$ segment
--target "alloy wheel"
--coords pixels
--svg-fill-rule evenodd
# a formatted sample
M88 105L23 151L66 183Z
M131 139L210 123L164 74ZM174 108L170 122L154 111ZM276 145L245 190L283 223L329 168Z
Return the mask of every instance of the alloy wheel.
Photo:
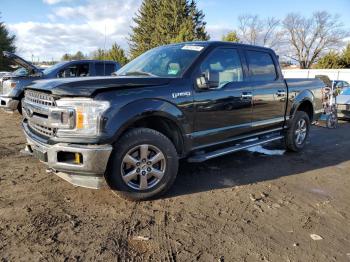
M307 124L305 120L306 119L300 119L297 124L297 127L295 131L295 140L298 145L302 145L304 142L306 138L307 134Z
M139 145L133 148L126 153L122 161L121 168L121 172L123 181L132 189L142 191L150 189L156 186L160 182L164 175L166 170L166 161L165 156L160 149L152 145L146 144L142 144L144 145Z

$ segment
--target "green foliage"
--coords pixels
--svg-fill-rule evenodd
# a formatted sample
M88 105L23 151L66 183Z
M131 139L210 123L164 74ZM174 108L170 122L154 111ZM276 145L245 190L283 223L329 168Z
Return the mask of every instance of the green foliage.
M71 54L67 54L67 53L62 56L61 60L64 61L80 60L82 60L86 59L86 57L81 51L77 51L77 53L72 55Z
M319 69L335 69L346 68L350 68L350 44L346 45L348 46L340 53L337 53L333 51L331 51L320 59L317 63L315 67Z
M114 43L111 48L111 49L105 51L101 49L97 49L92 55L92 59L99 60L109 60L118 62L121 66L126 65L124 64L128 63L128 59L125 54L125 52L118 44Z
M172 43L199 40L208 40L209 38L205 28L204 15L202 11L198 9L195 1L181 0L165 0L161 1L153 0L144 0L134 20L136 25L132 28L132 33L129 40L130 44L130 52L132 57L134 58L148 50L157 46Z
M342 54L341 63L342 64L344 68L350 68L350 42L344 50Z
M107 52L107 60L111 60L117 62L122 66L128 63L128 59L125 54L125 52L117 43L113 44L111 49Z
M330 52L318 60L317 65L316 63L315 68L320 69L335 69L342 68L341 61L341 56L337 53L333 51Z
M10 63L2 54L3 51L15 52L16 48L15 47L14 41L15 43L15 36L13 35L11 36L4 23L2 22L0 22L0 71L6 71L11 69L10 67Z
M236 42L239 43L240 41L240 40L236 32L234 31L232 31L228 33L222 37L222 41L232 42Z
M100 49L98 49L92 53L92 59L97 60L104 60L106 59L106 55L104 50L99 48Z

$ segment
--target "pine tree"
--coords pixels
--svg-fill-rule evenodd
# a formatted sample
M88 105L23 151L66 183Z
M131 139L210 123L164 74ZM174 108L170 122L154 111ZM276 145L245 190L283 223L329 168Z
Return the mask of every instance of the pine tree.
M107 59L110 60L118 62L121 66L125 65L128 61L127 56L126 58L125 52L117 43L113 44L111 49L107 52Z
M204 15L202 11L198 9L195 1L181 0L163 0L158 2L154 0L144 0L138 13L134 20L136 26L132 28L132 33L130 39L130 52L132 57L135 57L152 48L157 46L166 44L186 41L203 40L208 40L209 38L205 28Z
M132 27L132 34L129 39L130 45L130 52L132 57L136 57L148 50L152 48L156 45L154 42L152 35L154 34L156 29L155 20L158 13L158 9L159 5L157 0L144 0L141 6L137 15L133 20L136 25L135 27Z
M61 61L68 61L72 60L70 55L67 53L63 55L61 59Z
M16 48L15 47L14 41L15 43L15 36L13 35L11 36L4 23L2 22L0 22L0 71L3 71L10 70L10 61L3 56L2 52L4 51L15 52Z
M81 60L86 59L86 57L81 51L77 51L77 53L76 54L72 56L72 60Z
M106 52L102 49L100 48L98 49L92 53L92 59L97 60L105 60L106 58Z
M224 41L231 42L235 42L239 43L240 41L240 40L236 32L234 31L232 31L228 33L222 37L223 42Z

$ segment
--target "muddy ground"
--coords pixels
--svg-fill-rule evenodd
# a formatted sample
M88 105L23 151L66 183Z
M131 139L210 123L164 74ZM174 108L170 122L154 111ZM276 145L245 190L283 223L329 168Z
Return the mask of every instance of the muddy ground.
M306 150L300 154L290 153L272 156L246 151L220 158L201 164L189 164L182 162L177 180L171 191L160 200L138 203L126 201L110 193L107 189L98 191L74 187L57 177L46 173L45 166L31 157L21 156L19 152L24 146L25 141L20 129L20 115L0 113L0 261L97 261L238 261L350 261L350 124L342 123L339 129L331 130L314 127ZM313 240L309 234L321 235L322 240Z

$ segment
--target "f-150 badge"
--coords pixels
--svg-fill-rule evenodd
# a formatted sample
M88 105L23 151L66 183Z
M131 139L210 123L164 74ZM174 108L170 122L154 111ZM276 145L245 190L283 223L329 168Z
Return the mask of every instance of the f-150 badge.
M176 93L172 93L172 98L177 99L175 98L183 97L187 97L191 96L191 92L187 91L189 92L182 92Z

